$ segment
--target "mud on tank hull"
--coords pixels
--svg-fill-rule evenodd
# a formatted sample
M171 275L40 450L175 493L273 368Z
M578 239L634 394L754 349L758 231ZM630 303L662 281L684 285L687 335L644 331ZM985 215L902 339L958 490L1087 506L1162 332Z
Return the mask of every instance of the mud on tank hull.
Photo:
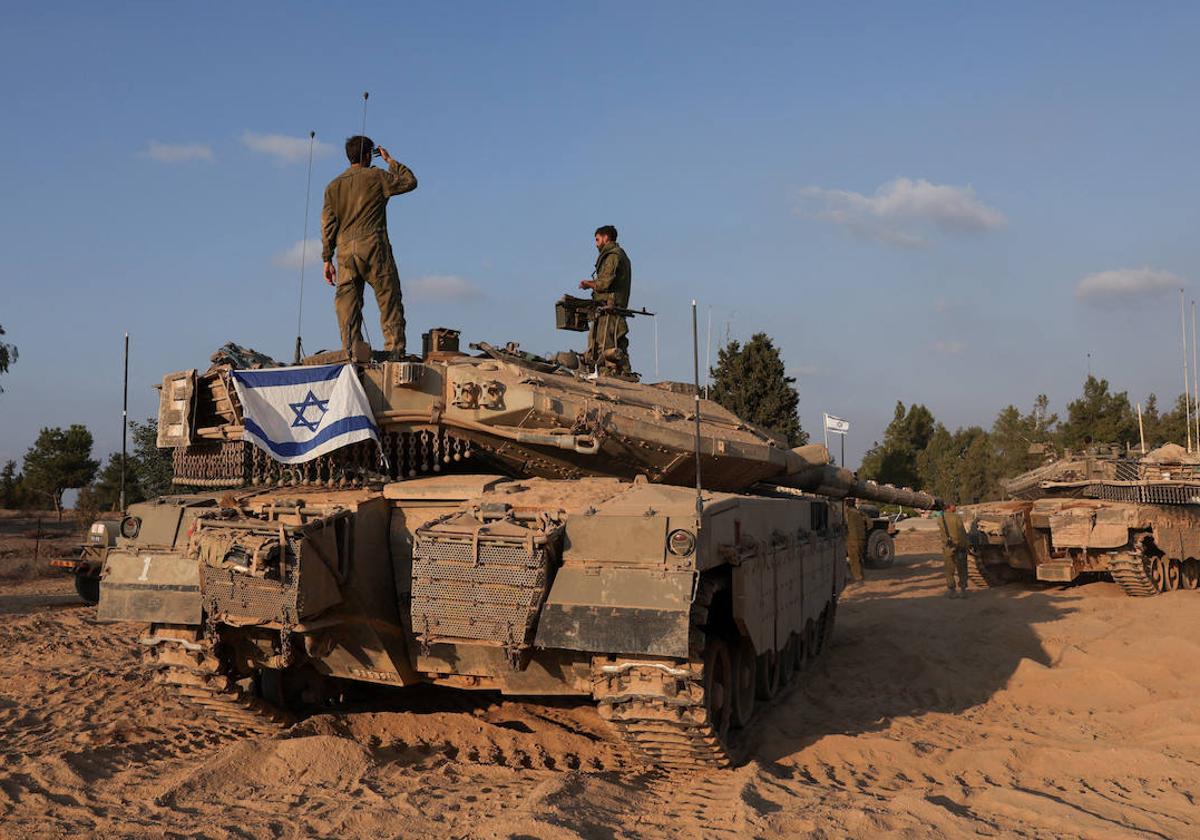
M100 618L149 624L142 641L149 665L184 701L245 726L276 727L353 682L403 686L431 683L517 695L590 697L635 753L654 765L670 768L727 766L738 759L739 729L753 726L755 711L794 681L795 675L828 647L846 569L841 506L832 500L795 493L743 495L705 491L699 519L694 490L604 478L565 481L450 475L353 490L275 489L161 500L132 512L144 519L140 535L111 549L101 582Z
M996 586L1015 581L1071 582L1089 576L1109 575L1128 596L1148 596L1177 589L1200 590L1200 507L1181 505L1161 505L1079 498L1054 498L978 504L962 508L972 545L970 574L975 585Z

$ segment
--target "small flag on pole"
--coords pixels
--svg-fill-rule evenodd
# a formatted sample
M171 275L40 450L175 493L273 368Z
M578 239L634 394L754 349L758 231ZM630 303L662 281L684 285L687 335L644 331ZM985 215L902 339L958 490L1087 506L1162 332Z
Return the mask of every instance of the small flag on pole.
M824 414L824 423L826 431L844 435L848 433L850 426L849 421L828 414Z
M306 462L349 444L369 439L379 442L379 435L366 394L352 365L338 365L286 367L258 370L236 370L232 372L236 391L242 405L244 418L244 438L266 452L277 461L292 464Z

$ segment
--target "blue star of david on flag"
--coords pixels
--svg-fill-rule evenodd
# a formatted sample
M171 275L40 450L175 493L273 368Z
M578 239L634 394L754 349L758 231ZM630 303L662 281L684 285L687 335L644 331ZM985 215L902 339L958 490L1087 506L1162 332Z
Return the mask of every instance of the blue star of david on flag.
M320 400L314 395L313 391L309 389L303 401L289 404L290 409L295 413L295 418L291 425L292 428L303 427L310 431L316 432L324 416L328 411L329 400ZM314 406L319 412L316 419L312 421L306 419L305 412Z
M268 453L274 460L291 464L306 462L344 446L367 439L380 440L368 398L353 365L319 365L232 371L234 386L242 406L243 422L243 439Z

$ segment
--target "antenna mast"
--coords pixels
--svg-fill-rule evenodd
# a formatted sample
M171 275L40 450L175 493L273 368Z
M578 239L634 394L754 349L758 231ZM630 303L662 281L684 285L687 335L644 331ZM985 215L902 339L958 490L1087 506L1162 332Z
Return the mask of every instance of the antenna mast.
M1187 428L1187 452L1192 452L1192 428L1191 405L1191 393L1188 364L1186 314L1184 296L1184 289L1180 288L1181 328L1183 344L1183 366L1185 389L1185 408Z
M693 343L694 380L695 461L696 487L696 515L698 520L702 518L703 506L701 471L701 405L699 367L697 310L696 301L692 300L692 321Z
M305 198L304 225L301 242L301 255L299 285L299 300L296 343L294 357L294 364L299 365L303 357L302 340L302 322L304 287L304 275L305 271L308 223L310 205L312 165L315 140L315 131L310 131L310 142L308 158Z

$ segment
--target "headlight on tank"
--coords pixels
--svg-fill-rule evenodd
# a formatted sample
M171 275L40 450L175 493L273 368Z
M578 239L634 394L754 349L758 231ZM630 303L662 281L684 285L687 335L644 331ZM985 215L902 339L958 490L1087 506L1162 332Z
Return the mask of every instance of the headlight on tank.
M108 544L108 532L104 523L99 521L94 523L90 526L88 542L92 545L99 546L104 546Z
M127 516L121 521L120 530L121 536L127 539L135 539L140 531L141 519L135 516Z
M684 529L676 529L668 534L668 548L671 554L682 557L686 557L692 555L695 550L696 539L693 533Z

